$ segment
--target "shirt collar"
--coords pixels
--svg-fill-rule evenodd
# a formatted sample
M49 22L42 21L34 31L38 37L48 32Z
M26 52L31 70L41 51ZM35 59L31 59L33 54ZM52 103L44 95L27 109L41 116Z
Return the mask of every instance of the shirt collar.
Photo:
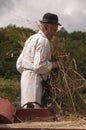
M42 30L38 30L40 31L38 33L42 35L42 36L47 38L45 34L44 34Z

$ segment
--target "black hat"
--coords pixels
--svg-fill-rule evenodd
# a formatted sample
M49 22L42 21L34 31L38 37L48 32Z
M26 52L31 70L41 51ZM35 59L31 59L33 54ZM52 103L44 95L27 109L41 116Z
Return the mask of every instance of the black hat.
M49 13L45 13L47 14L44 14L43 19L40 21L43 25L43 23L52 24L56 24L60 26L62 25L58 22L58 16L55 14Z

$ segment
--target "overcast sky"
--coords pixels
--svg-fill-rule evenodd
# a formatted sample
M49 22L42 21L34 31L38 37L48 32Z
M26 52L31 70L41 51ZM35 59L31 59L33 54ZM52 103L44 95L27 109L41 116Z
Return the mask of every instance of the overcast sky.
M0 0L0 27L3 27L8 25L11 24L18 26L29 27L33 29L37 27L37 24L39 20L41 20L43 15L48 12L55 13L59 16L59 21L62 25L68 32L79 31L86 31L86 0Z

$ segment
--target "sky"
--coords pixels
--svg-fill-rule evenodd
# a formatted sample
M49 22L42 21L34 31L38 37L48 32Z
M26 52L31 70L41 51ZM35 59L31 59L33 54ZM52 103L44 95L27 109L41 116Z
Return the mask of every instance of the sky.
M27 27L35 30L37 29L39 24L39 20L42 20L43 15L48 12L57 14L59 18L59 21L62 25L68 32L79 31L86 32L86 0L0 0L0 27L5 27L11 24L14 25L22 27Z

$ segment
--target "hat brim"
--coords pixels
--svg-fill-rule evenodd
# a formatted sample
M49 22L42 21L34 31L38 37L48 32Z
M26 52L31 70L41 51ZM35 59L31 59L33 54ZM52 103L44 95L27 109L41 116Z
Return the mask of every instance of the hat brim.
M48 20L48 22L40 20L39 20L41 24L45 24L43 23L50 24L56 24L60 26L62 26L60 23L56 22L49 22Z
M59 26L63 26L59 23L58 24Z

